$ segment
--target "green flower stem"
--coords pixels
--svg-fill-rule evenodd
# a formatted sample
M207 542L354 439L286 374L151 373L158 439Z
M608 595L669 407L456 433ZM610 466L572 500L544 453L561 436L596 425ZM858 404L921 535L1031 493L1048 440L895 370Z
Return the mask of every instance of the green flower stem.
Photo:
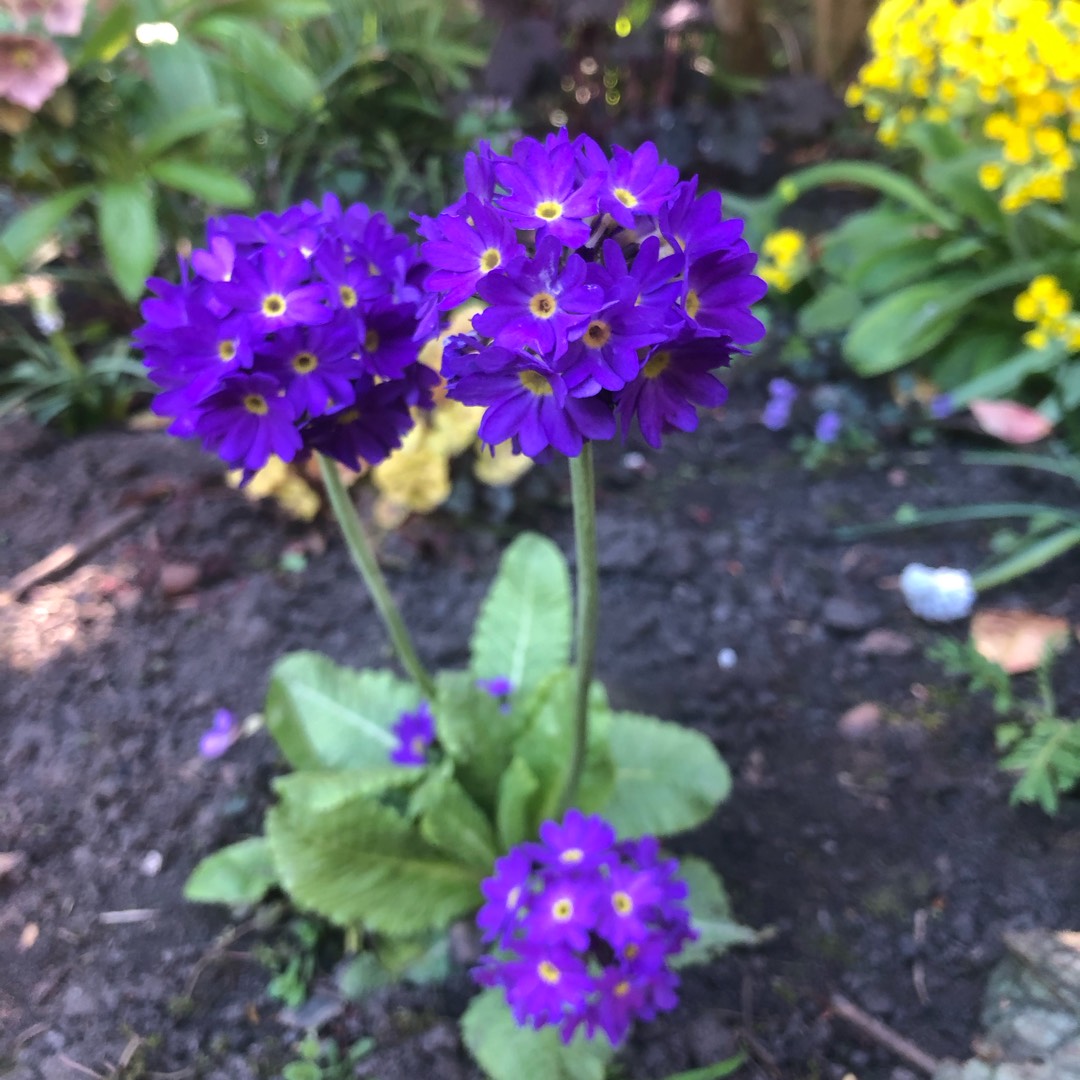
M49 335L50 343L63 364L73 376L80 380L85 374L85 366L75 352L63 330L59 329Z
M402 666L426 696L431 697L435 694L434 682L419 659L399 611L392 597L354 504L344 485L334 462L320 454L318 458L322 478L326 488L334 514L341 528L354 563L363 579L387 630Z
M588 739L588 700L594 665L599 613L599 597L595 497L595 474L592 444L586 441L579 456L570 460L577 574L576 581L576 690L573 721L573 741L567 781L560 801L560 813L575 804L585 764Z

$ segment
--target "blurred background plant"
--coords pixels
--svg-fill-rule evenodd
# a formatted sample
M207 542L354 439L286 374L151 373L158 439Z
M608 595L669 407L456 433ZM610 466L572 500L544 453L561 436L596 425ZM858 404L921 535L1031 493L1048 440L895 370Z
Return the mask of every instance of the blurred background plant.
M845 96L876 128L887 162L837 161L815 165L780 181L772 195L751 207L754 225L766 251L783 243L788 230L776 231L782 210L816 187L837 185L875 190L880 200L809 242L799 272L806 282L785 299L798 309L796 328L803 337L838 337L847 363L860 376L876 376L909 367L929 380L932 393L946 390L954 408L979 399L1016 399L1036 407L1051 424L1060 424L1074 448L1080 441L1080 319L1072 310L1080 284L1078 155L1080 151L1080 7L1074 0L971 0L963 4L934 0L883 0L869 23L869 57ZM772 268L775 289L782 293L798 282L778 264Z

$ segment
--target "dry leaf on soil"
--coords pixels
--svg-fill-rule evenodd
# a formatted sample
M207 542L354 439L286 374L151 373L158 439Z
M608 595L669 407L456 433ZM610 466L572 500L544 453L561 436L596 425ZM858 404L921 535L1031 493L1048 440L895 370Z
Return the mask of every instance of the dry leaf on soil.
M1060 651L1067 641L1070 629L1067 619L1031 612L989 609L977 612L972 621L971 630L972 641L977 651L985 658L999 665L1009 674L1020 674L1037 669L1048 647Z
M1033 409L1010 401L975 400L969 403L970 412L985 433L1011 444L1025 444L1035 442L1048 436L1054 427L1045 416Z

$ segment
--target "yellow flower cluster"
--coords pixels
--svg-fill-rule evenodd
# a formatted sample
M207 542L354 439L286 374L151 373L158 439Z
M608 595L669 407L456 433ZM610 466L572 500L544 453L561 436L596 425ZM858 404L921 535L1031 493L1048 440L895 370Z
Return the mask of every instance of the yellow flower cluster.
M917 119L936 124L954 124L967 139L980 133L992 144L995 155L980 168L979 181L986 190L999 191L1001 209L1012 213L1035 201L1060 202L1064 197L1067 177L1076 166L1080 141L1080 0L883 0L869 23L870 58L845 96L849 105L862 107L867 119L879 124L878 137L885 145L895 145Z
M1033 348L1039 349L1056 342L1064 343L1070 351L1080 351L1080 314L1073 312L1072 298L1062 287L1057 278L1051 275L1041 275L1032 280L1027 289L1018 296L1014 303L1014 314L1018 320L1035 324L1033 328L1024 335L1024 343Z
M788 292L806 276L809 266L805 236L797 230L786 228L767 235L762 244L761 257L756 272L770 287L782 292Z

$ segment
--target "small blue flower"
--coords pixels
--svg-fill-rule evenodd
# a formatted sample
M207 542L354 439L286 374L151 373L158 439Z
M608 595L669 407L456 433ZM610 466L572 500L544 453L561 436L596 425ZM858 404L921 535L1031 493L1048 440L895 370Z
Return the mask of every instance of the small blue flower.
M833 410L827 410L819 417L815 427L815 437L820 443L831 444L837 439L843 427L843 420L839 413Z
M240 733L239 724L230 710L222 708L216 711L210 727L201 736L199 742L199 753L204 759L215 759L220 757L238 740Z
M418 766L427 764L427 749L435 739L435 721L427 702L421 702L415 711L402 713L392 730L399 743L390 753L390 760L396 764L406 766Z

